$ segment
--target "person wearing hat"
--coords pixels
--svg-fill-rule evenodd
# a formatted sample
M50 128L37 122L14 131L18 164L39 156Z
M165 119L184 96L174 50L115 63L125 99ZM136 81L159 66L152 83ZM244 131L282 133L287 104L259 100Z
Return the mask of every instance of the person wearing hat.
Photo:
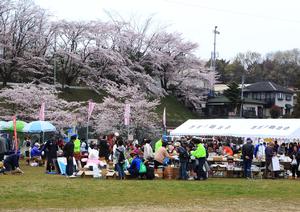
M168 140L166 135L163 135L162 138L155 143L155 154L162 146L163 142L167 142Z
M74 141L75 141L77 137L76 135L72 135L69 142L67 142L63 149L64 157L66 157L67 161L66 172L66 176L67 178L74 177L73 173L74 171L73 157L74 155Z
M31 153L31 158L32 160L37 162L38 163L40 164L38 165L42 165L42 160L41 155L42 157L42 151L40 149L40 144L36 142L31 150L30 155Z
M244 168L244 177L246 178L250 178L251 176L251 168L254 152L254 146L252 145L252 141L249 137L248 139L247 137L246 144L243 145L242 150L242 156Z
M259 143L256 146L254 152L255 157L259 160L261 160L265 158L265 144L263 139L259 139Z

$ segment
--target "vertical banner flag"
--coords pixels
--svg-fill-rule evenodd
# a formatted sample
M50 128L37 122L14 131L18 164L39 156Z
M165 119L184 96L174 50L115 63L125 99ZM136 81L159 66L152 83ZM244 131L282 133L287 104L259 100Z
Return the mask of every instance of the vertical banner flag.
M88 120L89 122L90 118L95 106L95 103L91 101L89 101L88 110Z
M124 120L125 127L126 125L127 127L130 123L130 114L131 110L130 112L131 108L130 110L130 104L125 104Z
M18 146L17 133L16 118L16 116L13 116L13 122L14 136L15 142L14 140L15 144L15 146L14 144L15 148L16 153L18 150Z
M166 129L166 107L164 107L163 116L162 123L163 121L163 128Z
M40 121L44 121L45 119L45 103L43 102L40 109L39 115L39 119Z

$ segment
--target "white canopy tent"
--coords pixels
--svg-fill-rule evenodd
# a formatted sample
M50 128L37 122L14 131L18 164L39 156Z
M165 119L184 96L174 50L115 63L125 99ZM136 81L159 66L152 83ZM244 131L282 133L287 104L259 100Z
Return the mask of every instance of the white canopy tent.
M300 119L190 119L178 127L169 134L172 136L183 136L187 135L194 136L227 136L244 137L248 137L271 138L294 139L300 139Z

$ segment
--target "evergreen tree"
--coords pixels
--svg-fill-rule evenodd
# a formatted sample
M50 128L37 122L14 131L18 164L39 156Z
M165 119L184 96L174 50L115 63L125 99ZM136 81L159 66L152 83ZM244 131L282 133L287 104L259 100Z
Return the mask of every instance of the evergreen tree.
M224 92L224 96L228 98L230 100L231 110L236 112L238 106L240 105L241 101L240 95L241 91L238 84L234 81L226 85L229 87Z

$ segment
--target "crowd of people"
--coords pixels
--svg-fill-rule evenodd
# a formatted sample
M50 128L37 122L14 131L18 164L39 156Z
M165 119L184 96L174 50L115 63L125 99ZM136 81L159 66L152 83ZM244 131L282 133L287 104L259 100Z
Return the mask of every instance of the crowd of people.
M276 154L289 156L291 159L291 167L292 177L300 177L299 165L300 161L300 143L291 143L278 145L277 141L273 142L266 142L260 139L257 145L252 145L252 141L249 137L244 144L240 141L235 141L222 138L215 138L208 140L191 137L182 137L171 141L165 134L159 141L154 141L149 139L145 139L141 142L135 141L126 141L117 133L114 134L107 136L102 136L96 141L89 143L82 139L80 140L77 135L72 135L69 142L65 142L56 137L52 137L44 143L32 142L29 136L27 136L20 148L26 162L26 165L41 166L45 165L47 173L58 173L57 158L61 156L65 157L67 163L65 175L69 178L74 178L76 173L84 166L100 166L99 160L113 163L114 170L118 173L117 175L120 180L125 179L125 172L129 173L132 178L141 178L154 179L156 171L172 164L179 167L179 174L178 179L187 180L206 180L208 177L209 166L207 159L209 155L222 155L228 157L238 154L243 159L244 175L247 179L251 177L251 167L253 159L264 160L265 171L265 175L268 176L270 171L272 179L276 177L276 173L269 168L272 164L272 159ZM23 173L19 166L20 150L16 151L7 151L7 142L0 136L0 172L5 173L13 171Z

